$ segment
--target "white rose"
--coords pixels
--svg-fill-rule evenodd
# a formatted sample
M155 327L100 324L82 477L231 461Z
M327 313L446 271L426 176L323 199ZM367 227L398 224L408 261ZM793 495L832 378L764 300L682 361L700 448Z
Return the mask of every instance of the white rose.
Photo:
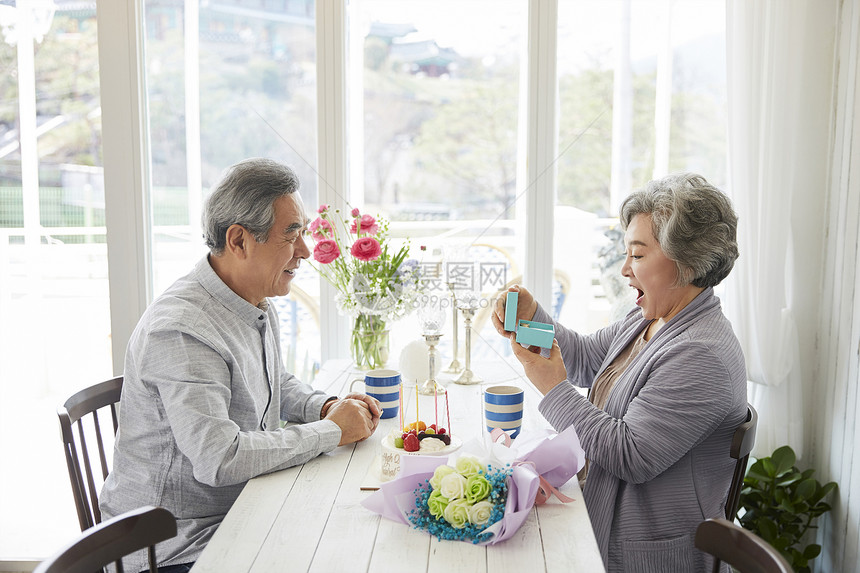
M481 470L485 469L483 465L479 462L477 458L469 456L462 456L456 460L455 467L458 472L467 478L478 473Z
M483 525L487 523L491 516L493 509L493 504L486 500L475 503L469 509L469 521L474 525Z
M459 499L450 501L443 511L443 518L453 527L459 529L464 528L469 521L469 504L463 499Z
M454 469L451 467L443 464L437 467L432 477L429 481L431 487L435 490L439 490L441 486L441 482L444 477L454 472Z
M440 483L440 492L443 496L452 501L463 497L467 481L462 475L453 472L443 477Z

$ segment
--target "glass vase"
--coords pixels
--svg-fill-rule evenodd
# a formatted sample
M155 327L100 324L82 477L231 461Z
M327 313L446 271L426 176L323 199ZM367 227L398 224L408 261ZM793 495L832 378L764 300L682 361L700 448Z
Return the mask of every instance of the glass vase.
M363 370L370 370L384 367L388 360L389 354L389 331L384 320L377 315L367 314L359 314L354 320L351 341L351 353L357 368Z

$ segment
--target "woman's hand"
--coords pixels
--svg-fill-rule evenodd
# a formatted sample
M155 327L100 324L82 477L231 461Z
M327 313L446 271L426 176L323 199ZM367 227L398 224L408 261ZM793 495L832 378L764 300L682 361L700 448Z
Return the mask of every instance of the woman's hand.
M523 319L528 320L532 319L537 309L537 303L531 293L526 289L518 285L514 285L509 288L507 292L515 292L519 293L517 303L517 320ZM506 300L507 293L504 293L495 299L492 315L492 322L498 333L505 337L509 337L509 332L505 331L504 327Z
M545 358L540 354L541 348L536 346L524 347L516 342L514 333L507 333L510 339L513 353L523 366L527 377L541 393L545 395L556 386L567 379L567 374L558 343L554 338L549 358Z

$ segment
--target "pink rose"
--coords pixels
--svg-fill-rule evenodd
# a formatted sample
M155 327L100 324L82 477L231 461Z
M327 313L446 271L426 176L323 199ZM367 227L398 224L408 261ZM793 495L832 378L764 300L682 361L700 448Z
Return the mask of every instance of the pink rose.
M351 233L357 234L359 233L357 222L360 224L360 232L375 235L378 231L378 226L374 217L370 215L365 214L358 219L353 221L350 230Z
M321 214L327 211L330 207L330 205L326 204L321 204L318 209L317 211L320 215Z
M337 259L340 255L340 250L335 240L331 239L323 239L316 244L313 253L316 261L322 264L328 264Z
M316 218L309 226L309 230L315 242L332 237L333 233L330 222L321 218Z
M352 216L354 217L358 217L360 214L360 212L358 208L353 208L351 212Z
M358 239L357 239L350 249L350 253L355 257L363 261L370 261L374 260L380 256L382 251L380 244L375 238L369 237L363 237Z

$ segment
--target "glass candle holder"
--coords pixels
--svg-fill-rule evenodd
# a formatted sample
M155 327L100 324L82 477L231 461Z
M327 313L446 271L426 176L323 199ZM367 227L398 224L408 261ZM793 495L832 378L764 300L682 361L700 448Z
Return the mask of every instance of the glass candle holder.
M427 379L417 386L418 393L424 395L432 395L439 392L435 378L436 368L436 347L442 335L442 330L444 326L446 313L441 304L441 299L430 296L418 310L419 324L425 341L429 348L428 353L429 370Z

